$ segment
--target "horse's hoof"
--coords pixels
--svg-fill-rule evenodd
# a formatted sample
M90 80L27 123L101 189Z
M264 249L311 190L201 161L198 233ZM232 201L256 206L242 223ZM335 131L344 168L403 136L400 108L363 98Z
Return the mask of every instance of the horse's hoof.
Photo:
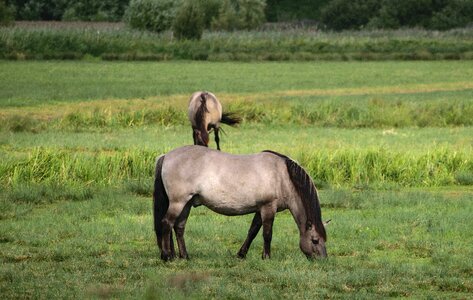
M246 258L246 254L241 252L238 252L237 255L237 257L241 259L245 259Z
M166 262L171 261L174 257L172 255L162 254L161 255L161 260L165 261Z

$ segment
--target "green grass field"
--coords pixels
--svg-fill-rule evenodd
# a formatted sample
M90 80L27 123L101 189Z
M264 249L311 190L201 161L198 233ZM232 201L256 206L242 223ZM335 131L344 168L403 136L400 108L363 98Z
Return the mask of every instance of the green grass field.
M198 298L373 298L402 297L425 298L469 298L473 292L472 214L473 210L473 61L399 62L233 63L184 62L159 63L24 61L20 62L0 61L0 295L4 298ZM191 131L186 119L186 104L191 93L201 89L210 90L220 97L225 108L239 113L245 122L238 128L227 128L221 142L222 150L234 153L251 153L269 149L291 155L310 173L320 190L323 218L333 220L328 229L328 260L309 262L298 248L298 232L291 215L287 212L277 214L274 229L271 260L261 261L262 237L257 237L246 260L236 259L236 253L244 239L252 216L228 217L217 215L202 207L192 210L186 232L190 261L160 262L152 225L152 178L155 156L192 141Z

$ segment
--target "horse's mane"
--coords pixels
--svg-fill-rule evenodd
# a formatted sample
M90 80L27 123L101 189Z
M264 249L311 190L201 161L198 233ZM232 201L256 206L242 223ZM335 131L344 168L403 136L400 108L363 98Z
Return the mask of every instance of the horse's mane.
M270 150L266 150L262 152L266 152L271 153L280 157L285 160L288 172L291 180L295 188L303 203L303 205L307 215L307 225L311 224L315 225L315 229L322 237L326 241L327 238L325 228L322 221L320 204L316 188L311 178L303 168L290 158L279 153Z
M202 139L205 144L208 144L209 140L209 136L207 130L205 122L205 114L209 112L207 107L206 104L207 96L210 95L206 92L202 92L200 95L200 105L196 112L195 117L196 126L200 131Z

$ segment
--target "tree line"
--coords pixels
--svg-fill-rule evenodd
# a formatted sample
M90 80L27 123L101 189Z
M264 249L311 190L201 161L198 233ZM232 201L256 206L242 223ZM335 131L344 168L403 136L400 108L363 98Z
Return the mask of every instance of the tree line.
M473 0L307 0L0 0L0 23L6 24L15 20L109 21L126 21L131 27L159 31L172 28L186 32L187 28L195 27L193 34L183 34L198 36L201 29L228 30L254 29L266 22L285 22L306 21L317 24L319 28L334 30L377 28L392 29L410 27L418 27L427 29L444 30L459 27L471 26L473 22Z

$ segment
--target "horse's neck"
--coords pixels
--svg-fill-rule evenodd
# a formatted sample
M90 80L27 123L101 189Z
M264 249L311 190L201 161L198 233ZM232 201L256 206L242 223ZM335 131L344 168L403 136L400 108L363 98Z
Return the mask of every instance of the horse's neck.
M301 232L305 230L307 222L307 214L301 199L298 197L289 203L288 202L288 207L298 227Z

